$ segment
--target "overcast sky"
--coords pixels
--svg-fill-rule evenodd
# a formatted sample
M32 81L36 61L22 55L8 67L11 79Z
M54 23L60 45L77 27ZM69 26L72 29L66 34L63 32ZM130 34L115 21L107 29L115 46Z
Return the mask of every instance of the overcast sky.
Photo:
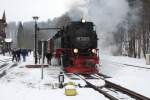
M44 21L48 19L48 18L52 19L53 18L61 15L69 9L69 5L70 5L72 0L0 0L0 18L2 15L4 10L5 10L7 19L7 21L28 21L32 20L32 16L36 16L35 15L40 17L40 20L44 20Z

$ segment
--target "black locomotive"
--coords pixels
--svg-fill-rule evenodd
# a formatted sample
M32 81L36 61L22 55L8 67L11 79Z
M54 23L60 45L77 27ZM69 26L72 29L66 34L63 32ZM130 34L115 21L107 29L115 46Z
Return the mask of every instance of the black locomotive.
M54 53L55 51L55 56L56 56L63 66L65 71L71 73L80 73L85 74L94 73L98 72L96 66L99 62L98 51L97 46L97 42L98 40L96 32L94 28L94 24L91 22L87 22L84 20L76 22L72 22L65 27L61 30L56 33L49 41L49 48L50 52Z

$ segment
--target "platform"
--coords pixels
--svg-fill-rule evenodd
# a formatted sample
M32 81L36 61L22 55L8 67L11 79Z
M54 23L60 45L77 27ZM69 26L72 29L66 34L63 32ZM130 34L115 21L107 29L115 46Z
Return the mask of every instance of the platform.
M48 66L48 64L43 64L45 65L39 64L29 64L31 65L26 65L27 68L41 68L43 66L45 68L49 67Z

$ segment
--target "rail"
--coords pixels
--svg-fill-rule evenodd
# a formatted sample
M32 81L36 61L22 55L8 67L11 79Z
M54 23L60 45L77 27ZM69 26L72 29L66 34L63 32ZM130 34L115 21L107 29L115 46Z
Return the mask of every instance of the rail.
M137 100L150 100L150 98L147 97L137 93L128 89L116 84L111 82L107 80L105 80L106 85L104 86L109 87L110 87L115 89L128 95L129 95Z
M87 85L100 93L103 94L103 95L111 100L118 100L118 99L104 91L92 84L79 75L78 74L74 74L76 75L86 82Z
M145 96L135 92L126 88L114 83L107 80L103 77L101 76L105 76L109 77L109 76L102 74L98 74L95 76L99 76L99 79L101 79L105 81L105 85L102 87L107 88L112 88L118 91L119 92L123 93L137 100L150 100L150 98L149 98ZM120 100L115 97L109 94L96 86L89 82L85 79L79 75L77 74L75 75L79 76L82 80L84 80L88 86L101 93L105 96L111 100Z
M104 86L106 87L110 87L115 89L128 95L129 95L134 98L138 100L150 100L150 98L147 97L135 92L121 86L117 84L111 82L103 78L99 78L103 80L104 80L106 85ZM100 73L96 74L101 77L101 74ZM107 76L107 75L102 74L102 75ZM109 77L109 76L108 75L108 77Z

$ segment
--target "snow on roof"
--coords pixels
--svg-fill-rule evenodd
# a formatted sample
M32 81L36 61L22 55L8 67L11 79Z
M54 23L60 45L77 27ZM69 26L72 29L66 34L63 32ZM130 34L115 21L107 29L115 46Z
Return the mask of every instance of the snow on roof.
M12 39L11 38L7 38L6 37L5 42L12 42Z

